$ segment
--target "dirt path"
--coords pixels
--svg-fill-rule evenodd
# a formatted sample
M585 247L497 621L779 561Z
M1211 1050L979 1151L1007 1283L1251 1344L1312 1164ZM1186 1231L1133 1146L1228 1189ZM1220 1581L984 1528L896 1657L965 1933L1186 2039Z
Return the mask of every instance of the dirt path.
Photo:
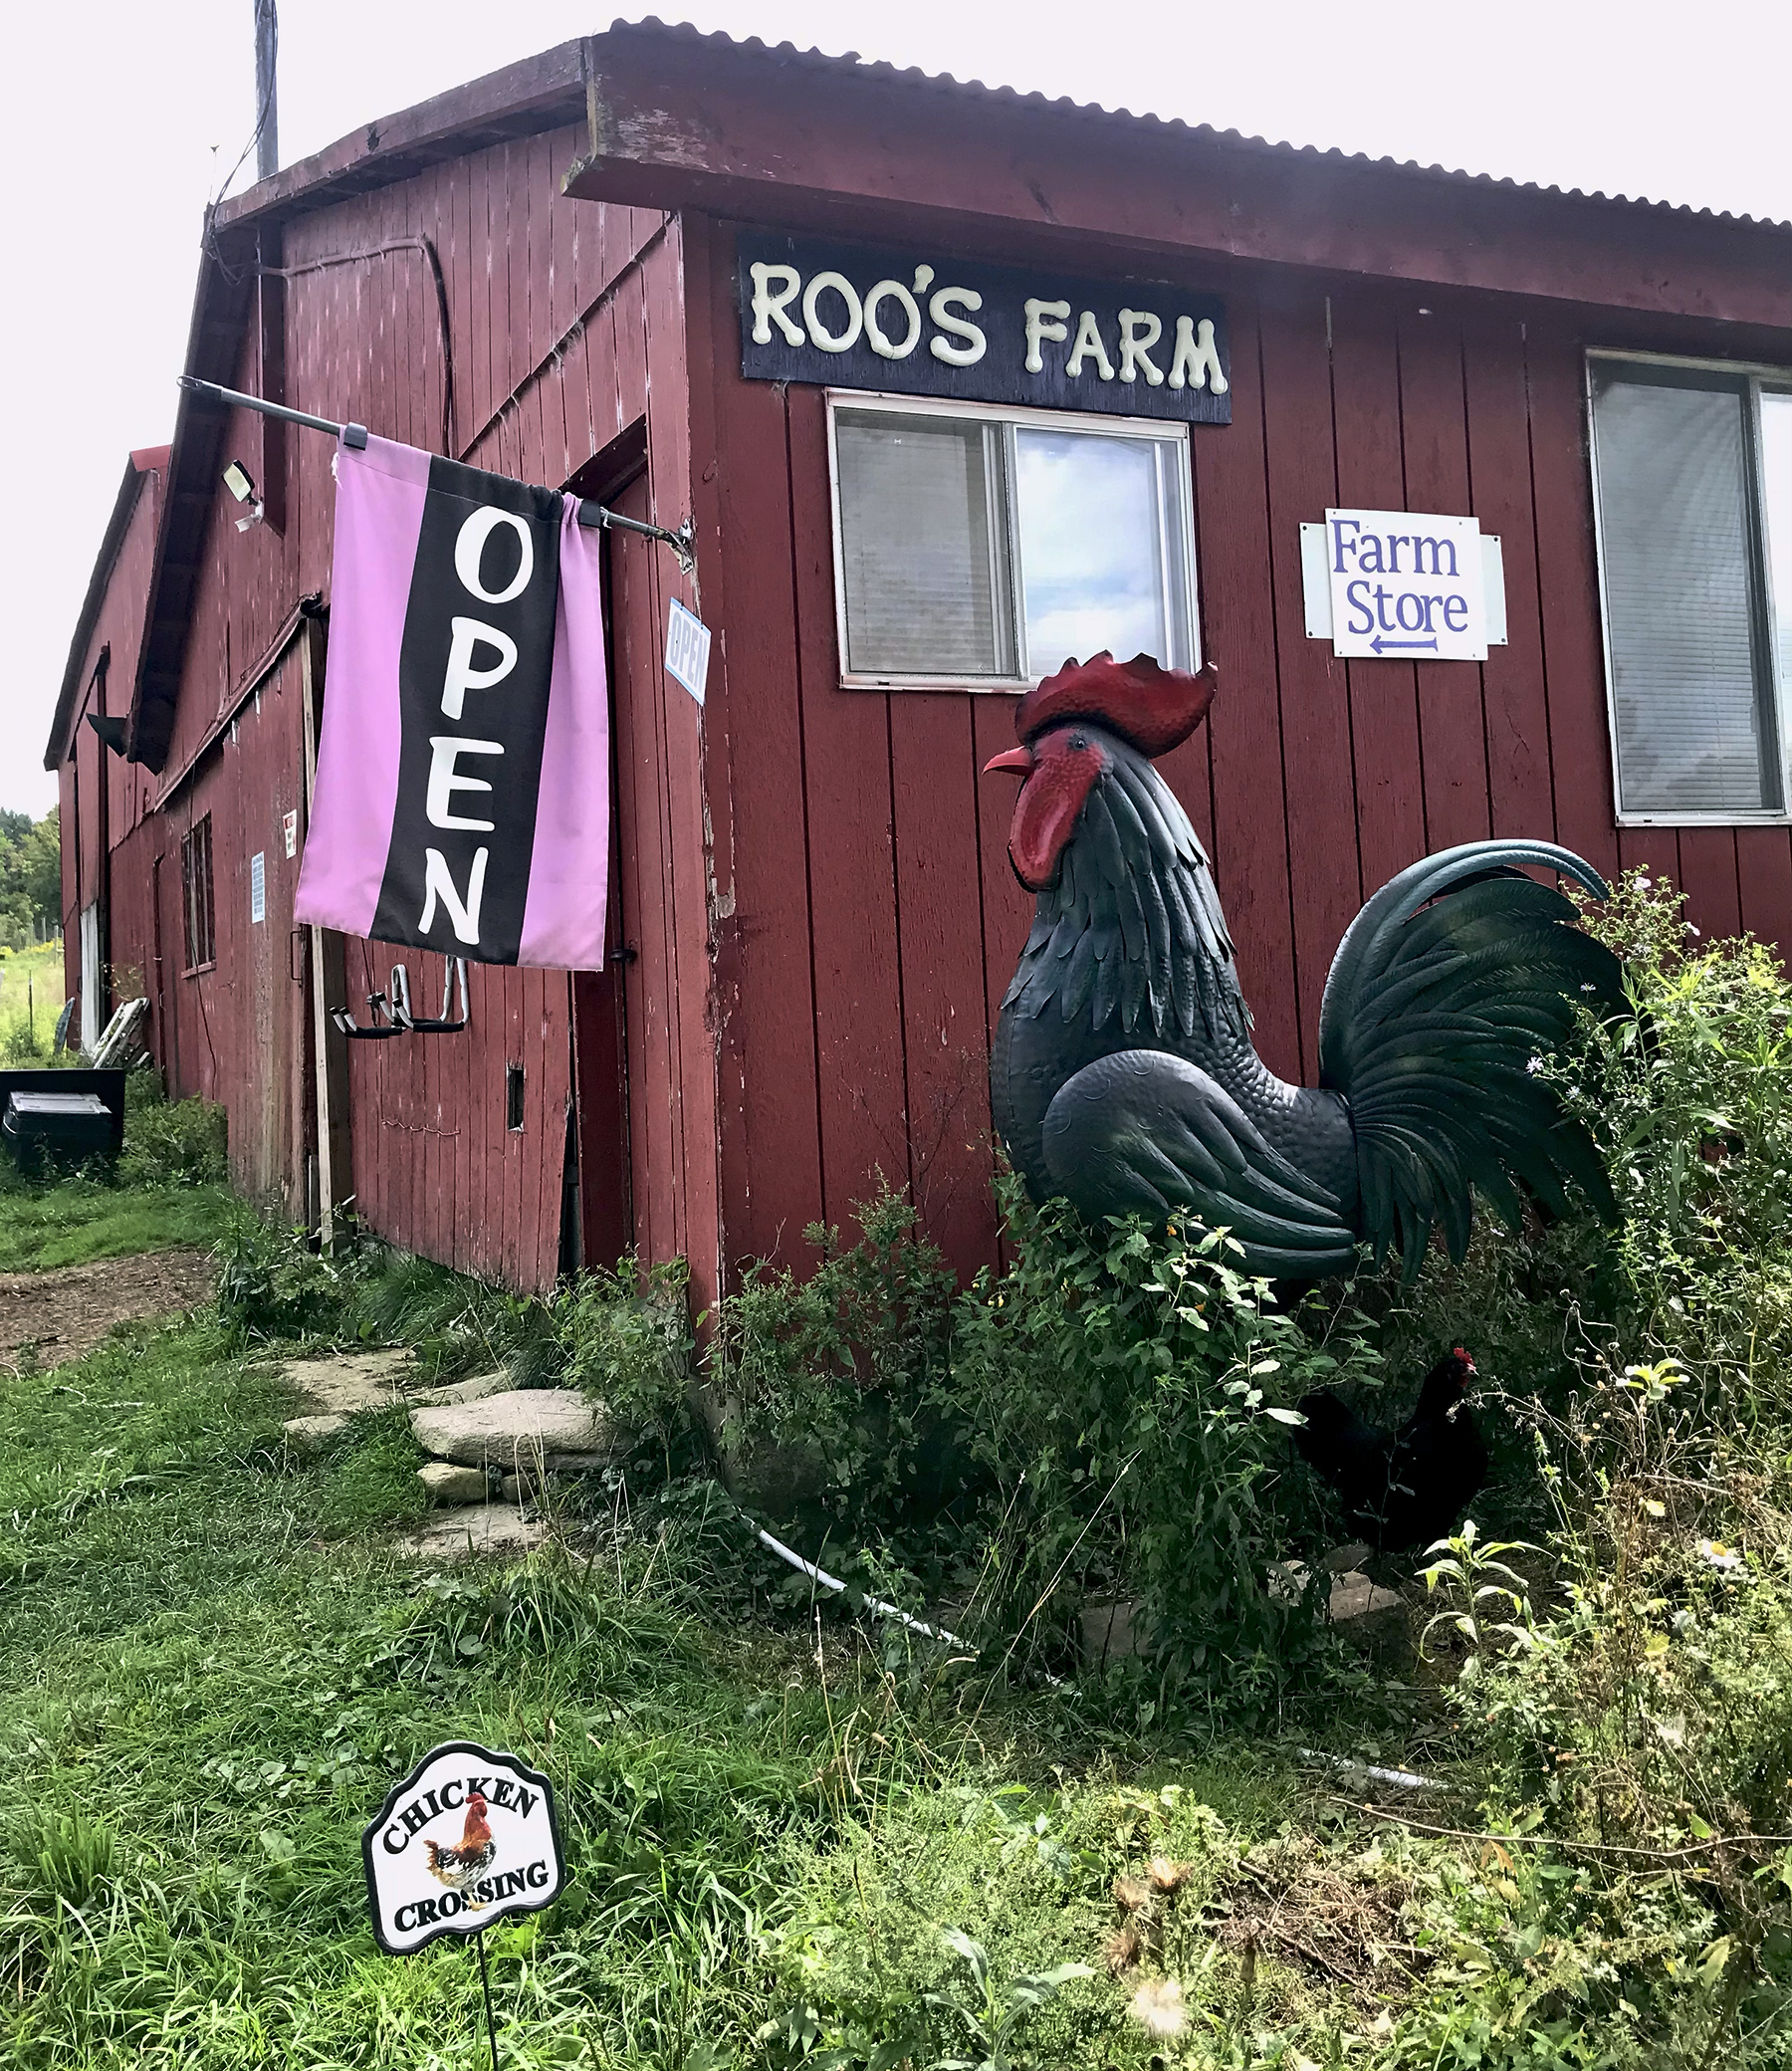
M35 1354L36 1363L46 1369L83 1356L121 1321L173 1314L206 1300L213 1289L213 1266L205 1251L187 1248L36 1272L0 1274L0 1372L17 1372Z

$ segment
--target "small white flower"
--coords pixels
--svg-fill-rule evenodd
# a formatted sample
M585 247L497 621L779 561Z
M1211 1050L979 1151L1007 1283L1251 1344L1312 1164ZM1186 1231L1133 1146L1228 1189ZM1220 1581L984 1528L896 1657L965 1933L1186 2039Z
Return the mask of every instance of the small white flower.
M1741 1568L1743 1555L1719 1541L1703 1538L1698 1541L1696 1549L1702 1559L1710 1566L1720 1571L1730 1571Z
M1526 1064L1527 1073L1534 1075L1541 1071L1544 1062L1540 1056L1533 1055Z
M1653 888L1653 880L1645 875L1636 879L1636 888L1642 892L1646 892Z
M1584 982L1579 990L1584 994L1591 994L1595 992L1596 988L1592 982Z
M1129 2012L1153 2036L1164 2039L1180 2036L1188 2025L1188 2010L1180 1981L1172 1976L1146 1980L1138 1988L1129 2005Z

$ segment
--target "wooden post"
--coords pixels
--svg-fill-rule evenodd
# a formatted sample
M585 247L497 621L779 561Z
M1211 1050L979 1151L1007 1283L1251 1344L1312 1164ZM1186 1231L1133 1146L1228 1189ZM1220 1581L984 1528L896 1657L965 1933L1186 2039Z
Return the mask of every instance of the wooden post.
M346 1039L331 1019L332 1010L346 1006L344 947L340 933L314 927L310 928L313 1020L313 1052L316 1075L319 1177L319 1238L326 1252L335 1247L337 1211L353 1198L352 1160ZM301 632L304 711L305 789L307 827L315 789L319 710L322 702L324 631L321 619L307 619Z

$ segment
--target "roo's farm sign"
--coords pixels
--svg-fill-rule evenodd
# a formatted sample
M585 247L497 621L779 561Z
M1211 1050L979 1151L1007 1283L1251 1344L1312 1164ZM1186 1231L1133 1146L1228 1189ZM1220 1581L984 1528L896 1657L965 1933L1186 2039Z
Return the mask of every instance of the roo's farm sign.
M1224 304L1213 297L1154 282L1099 283L1070 278L1045 268L1009 269L953 259L936 252L880 250L760 234L742 236L738 250L743 372L748 378L1222 424L1231 421L1230 345Z

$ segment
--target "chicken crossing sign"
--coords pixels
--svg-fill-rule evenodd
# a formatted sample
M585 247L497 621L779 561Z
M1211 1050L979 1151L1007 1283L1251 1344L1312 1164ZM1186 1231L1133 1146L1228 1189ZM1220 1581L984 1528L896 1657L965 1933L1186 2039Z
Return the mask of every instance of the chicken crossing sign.
M378 1945L388 1956L412 1953L443 1935L474 1936L509 1914L540 1910L551 1903L564 1886L562 1855L552 1783L512 1755L457 1741L439 1745L392 1791L363 1833L362 1848L373 1931Z

